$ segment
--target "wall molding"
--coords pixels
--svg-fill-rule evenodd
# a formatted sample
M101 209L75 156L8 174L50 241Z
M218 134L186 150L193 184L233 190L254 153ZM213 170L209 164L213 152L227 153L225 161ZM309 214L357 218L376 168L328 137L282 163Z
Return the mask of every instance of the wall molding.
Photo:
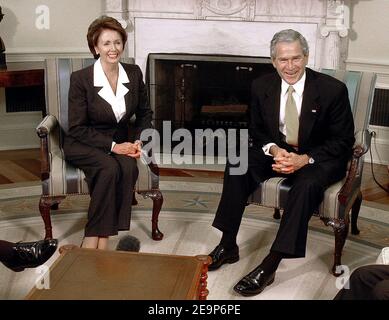
M219 16L232 16L242 20L251 21L255 20L255 8L256 0L247 0L239 1L235 0L217 1L218 2L212 1L196 0L194 5L195 9L194 13L197 19L206 19L206 17L214 15Z
M373 72L377 74L377 82L376 87L381 89L385 89L389 90L389 60L385 60L356 58L350 58L346 60L346 69L351 70L369 72ZM376 136L372 140L371 149L374 163L389 165L389 127L378 126L370 125L369 129L376 132ZM370 154L365 156L365 161L370 162Z
M376 136L372 139L371 144L371 148L373 163L380 164L389 165L389 127L384 127L369 125L369 129L376 132ZM371 162L370 157L370 150L369 153L365 155L365 162Z
M118 19L127 29L129 37L127 50L128 56L133 57L138 63L143 61L149 52L141 52L145 55L139 55L139 41L149 38L150 34L143 35L135 32L138 28L138 20L150 20L154 19L171 20L169 26L175 21L191 20L211 22L212 21L223 22L219 24L212 24L215 33L222 33L229 29L231 40L240 39L240 34L245 34L245 28L239 24L239 29L232 27L225 28L224 22L247 22L251 24L256 23L259 32L263 32L263 23L268 23L273 30L278 22L280 28L286 26L283 24L293 24L301 27L301 32L309 32L312 25L318 30L310 40L314 42L314 46L317 50L313 57L315 67L336 68L344 68L344 62L348 47L349 11L345 9L348 0L318 0L306 1L284 0L278 2L270 0L189 0L185 1L171 0L167 1L139 0L126 1L120 0L105 0L105 13L113 16ZM213 51L219 52L211 47L220 43L225 40L220 46L233 46L234 42L222 37L213 38L211 33L207 45L213 49L207 49L205 53ZM189 39L193 39L196 34L191 30ZM178 29L183 25L177 22L177 27L172 29ZM199 53L197 46L194 51L189 53ZM202 42L197 39L189 44ZM163 46L158 52L165 52ZM230 52L237 50L229 48ZM180 45L185 48L185 43ZM254 43L248 45L254 47Z
M7 48L6 52L6 56L7 62L39 62L43 61L47 58L60 57L69 57L73 58L80 57L90 57L92 56L88 49L86 48L71 47L65 48L54 47L50 48L34 47L30 48L24 47L26 48Z
M386 66L386 72L389 73L389 60L370 59L362 58L348 58L346 61L346 63L359 65L369 65L383 67L385 68Z
M36 125L29 128L28 127L8 128L4 128L0 129L0 150L11 150L22 149L39 148L40 144L39 139L36 133L35 128Z
M33 149L39 148L40 145L38 144L27 144L23 145L16 145L18 146L12 145L1 145L0 147L0 151L18 150Z
M373 72L377 74L377 82L376 87L382 89L389 89L389 60L380 60L357 58L350 58L346 60L346 69L351 70L367 72ZM370 125L369 129L376 132L376 137L372 139L371 152L372 150L373 163L389 165L389 127ZM370 162L370 154L365 156L365 161Z
M346 60L346 69L350 70L370 72L373 72L377 74L377 88L385 89L389 89L389 60L378 60L370 59L354 58L350 58Z
M373 131L377 134L372 139L371 144L371 148L373 163L380 164L389 165L389 127L386 127L370 125L369 128L370 131ZM370 155L370 150L365 156L365 162L371 162Z

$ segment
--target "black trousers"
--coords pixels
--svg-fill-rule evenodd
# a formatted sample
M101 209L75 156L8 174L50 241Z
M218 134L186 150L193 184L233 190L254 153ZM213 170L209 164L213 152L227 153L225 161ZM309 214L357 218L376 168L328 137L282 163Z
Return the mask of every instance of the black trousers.
M353 271L349 280L349 289L344 288L340 290L334 299L337 300L389 300L389 265L369 265L367 266L360 267Z
M307 165L291 175L283 175L292 180L293 184L289 192L287 203L282 216L279 229L272 246L271 250L283 253L290 257L305 257L308 223L314 211L322 201L325 189L330 185L343 178L345 174L345 164L335 163L332 163ZM248 169L246 173L242 175L231 175L229 170L231 166L228 162L226 166L224 177L223 189L220 202L213 223L214 227L224 232L229 232L237 234L239 229L248 197L258 186L263 181L271 177L280 175L273 171L271 167L273 161L272 157L265 155L262 149L253 148L249 148L248 155Z
M91 198L88 213L88 220L85 229L85 237L97 236L104 237L118 234L119 230L128 230L130 226L132 197L134 188L138 175L138 169L135 159L124 155L108 154L99 149L95 148L87 147L84 152L76 154L67 154L66 159L73 165L83 170L85 174Z

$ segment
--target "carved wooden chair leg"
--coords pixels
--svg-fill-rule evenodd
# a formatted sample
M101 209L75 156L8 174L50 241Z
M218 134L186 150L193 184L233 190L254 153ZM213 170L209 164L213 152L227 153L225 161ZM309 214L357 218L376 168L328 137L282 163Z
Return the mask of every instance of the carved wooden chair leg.
M348 215L345 220L343 219L332 219L324 217L320 218L326 226L330 226L333 228L335 237L335 244L334 261L333 266L331 270L333 275L337 277L344 273L344 270L341 270L337 267L341 265L341 257L343 248L347 237L349 225Z
M358 194L358 195L352 207L351 212L351 234L356 235L358 235L360 232L359 228L358 230L357 222L360 209L362 201L362 194L360 190Z
M163 233L159 230L158 225L158 219L160 211L162 207L163 202L163 198L162 193L158 190L152 190L154 191L138 192L143 195L144 198L148 197L149 198L153 201L152 222L152 239L157 241L162 240L163 236Z
M160 211L162 207L163 202L163 198L162 193L158 190L153 193L150 197L153 201L152 223L152 239L157 241L162 240L163 236L163 233L159 230L158 225L158 219Z
M274 210L273 218L279 220L281 217L280 213L280 209L276 208Z
M341 262L341 258L344 245L347 237L349 226L348 219L346 219L347 221L343 220L339 220L332 225L333 229L334 229L335 239L335 244L334 263L332 268L332 272L335 277L339 276L344 273L344 270L340 270Z
M51 220L50 211L53 206L57 206L57 209L59 204L65 197L66 196L52 197L47 197L41 196L39 203L39 207L40 213L44 222L45 228L45 239L51 239L53 238L52 233L52 227Z

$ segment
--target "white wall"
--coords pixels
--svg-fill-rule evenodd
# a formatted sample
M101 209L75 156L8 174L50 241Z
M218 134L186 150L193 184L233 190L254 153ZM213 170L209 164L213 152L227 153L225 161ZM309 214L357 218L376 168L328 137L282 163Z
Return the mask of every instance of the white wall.
M0 25L0 34L6 46L7 62L17 61L43 61L46 56L55 55L84 55L91 56L87 45L86 36L87 28L91 21L103 13L103 0L97 0L2 0L0 4L5 15ZM35 128L41 119L41 112L5 113L4 88L0 88L0 150L18 149L39 147L39 140L35 132ZM45 5L49 10L49 30L36 28L36 20L40 18L41 12L36 13L36 8L41 5Z
M47 55L89 55L86 39L87 27L92 20L103 13L105 6L105 0L1 0L1 5L6 16L0 24L0 35L5 42L8 61L42 61ZM389 21L387 17L389 10L389 0L348 0L350 11L350 38L346 63L348 69L374 71L378 73L378 88L389 88L389 38L387 30L389 30ZM389 162L389 130L378 128L374 128L378 133L376 137L382 154L374 158L382 162ZM34 25L39 15L35 11L38 5L46 5L50 11L50 30L38 30ZM179 6L188 0L182 2L176 1L168 2ZM5 102L0 100L0 105ZM0 140L0 150L2 145Z
M352 60L358 59L380 61L389 64L389 37L388 33L389 27L389 21L388 17L389 13L389 0L363 0L355 1L351 0L351 20L350 18L351 29L348 58Z
M389 38L388 34L389 26L389 21L387 17L389 13L389 0L349 0L351 12L350 23L350 37L348 49L348 55L346 61L347 68L352 70L371 71L376 72L378 75L377 87L382 88L389 89Z
M86 41L86 34L89 23L103 12L103 4L102 0L68 0L64 1L54 0L2 0L0 4L5 15L0 25L0 34L6 46L7 55L26 53L67 52L89 52ZM41 17L41 13L36 13L37 6L45 5L49 10L49 30L44 29L40 30L36 27L36 22Z
M387 89L389 89L389 37L388 33L389 27L389 19L387 18L389 13L389 0L351 0L351 15L350 24L351 28L349 45L348 49L347 68L353 70L372 71L378 73L377 87ZM373 141L372 151L373 153L373 162L378 163L389 164L389 127L370 126L370 129L376 131L376 137ZM369 162L370 157L366 157Z
M76 52L88 53L86 41L86 31L89 24L94 18L102 14L105 7L104 0L2 0L0 3L6 16L0 24L0 34L4 41L7 49L7 54L12 61L15 54L25 53L29 54L39 52ZM377 62L389 66L389 39L388 35L389 23L387 16L389 12L389 0L348 0L351 14L350 21L351 29L347 63L352 67L356 63L372 64ZM38 30L34 25L39 15L35 11L39 5L46 5L50 11L50 30ZM181 4L176 1L170 1L175 6ZM389 80L385 80L381 82L387 82L389 88ZM311 0L298 0L307 2ZM136 1L129 1L130 4Z

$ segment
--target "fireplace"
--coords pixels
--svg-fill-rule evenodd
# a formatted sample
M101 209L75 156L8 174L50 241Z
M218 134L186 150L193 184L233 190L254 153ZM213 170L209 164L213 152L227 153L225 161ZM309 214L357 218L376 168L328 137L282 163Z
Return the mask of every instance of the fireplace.
M269 58L225 55L177 54L150 54L148 58L147 77L151 106L154 112L154 126L162 134L163 121L171 121L172 130L186 128L192 133L197 129L228 129L232 128L241 129L248 129L248 108L250 101L250 92L251 82L261 75L275 71Z
M150 53L157 52L171 53L176 52L187 52L199 54L222 54L252 56L268 56L270 39L278 31L288 28L294 29L302 33L310 45L310 51L309 66L317 68L344 68L344 60L347 55L348 32L352 2L343 0L313 0L307 1L285 0L187 0L183 1L173 0L104 0L105 8L104 13L117 18L128 31L128 44L126 48L126 54L130 57L134 57L136 63L145 71L147 57Z
M250 85L252 79L265 72L274 72L269 60L261 57L268 57L270 40L275 33L283 29L291 28L303 33L310 46L308 66L314 68L342 68L347 57L349 18L348 0L315 0L307 1L285 0L181 0L106 0L104 13L117 18L128 31L128 38L125 55L134 58L136 64L140 66L147 79L156 128L160 131L163 120L172 121L172 128L185 128L192 131L197 128L247 128L247 115L245 111L248 105Z

